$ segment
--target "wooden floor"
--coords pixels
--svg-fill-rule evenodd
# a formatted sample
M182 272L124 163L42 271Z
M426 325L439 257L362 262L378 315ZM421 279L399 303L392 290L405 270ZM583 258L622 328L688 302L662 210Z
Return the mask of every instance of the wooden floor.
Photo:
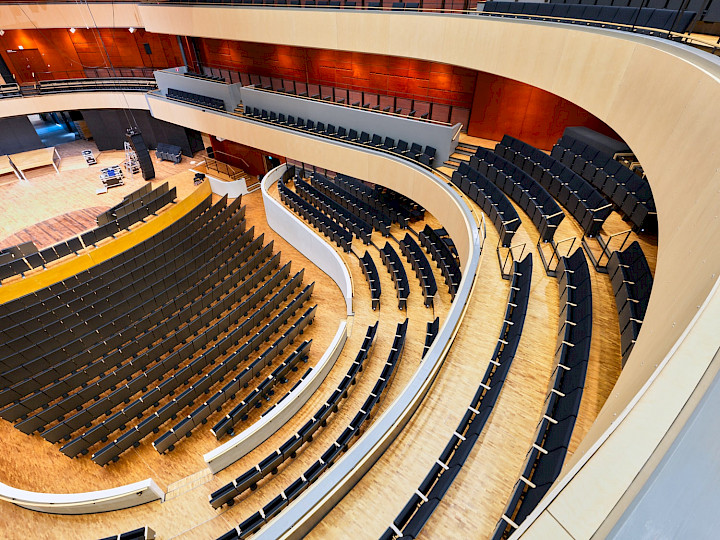
M208 431L213 421L167 456L158 455L147 440L109 467L100 468L87 457L71 460L38 436L27 436L0 420L0 480L15 487L37 491L71 492L105 488L151 477L168 492L167 500L99 516L55 516L32 512L0 501L0 538L96 538L149 524L161 538L214 538L232 528L282 491L321 455L350 422L374 384L386 360L397 323L410 317L406 350L379 413L386 409L412 376L419 364L427 321L446 314L451 301L439 270L435 268L439 289L434 310L423 307L421 290L409 264L405 264L411 288L407 312L398 311L394 287L375 247L354 241L352 254L341 253L353 276L355 315L349 318L350 337L334 368L311 399L281 430L238 462L213 477L205 468L201 455L218 444ZM312 538L377 538L397 515L442 451L478 387L498 338L509 291L509 282L501 279L495 249L498 234L490 224L475 287L464 321L440 374L417 413L379 461L308 536ZM518 208L523 224L514 241L534 254L533 282L525 326L519 348L494 413L459 475L423 531L423 538L481 538L489 536L504 508L534 435L553 366L558 314L557 281L545 275L536 249L537 233L528 217ZM93 206L111 205L143 183L139 180L97 196L99 166L83 169L58 147L69 169L30 179L26 186L14 181L0 188L0 213L8 218L0 223L0 238L7 238L48 219ZM381 321L375 347L351 396L328 424L301 453L234 506L213 510L208 503L208 494L256 464L304 424L333 391L352 363L369 324ZM571 453L586 433L609 394L620 371L619 330L608 276L591 271L593 283L594 337L581 409L571 444ZM295 271L305 267L305 283L317 282L311 302L319 305L317 320L304 337L314 339L310 365L322 356L345 313L344 299L330 279L268 228L259 191L243 198L248 224L275 241L275 251L282 251L282 262L292 260ZM376 261L382 285L381 311L371 311L369 289L357 259L367 249ZM172 175L191 166L187 157L180 166L155 162L158 178L173 181ZM568 216L558 232L558 239L581 235L580 227ZM605 223L608 235L627 226L616 213ZM650 238L639 238L654 269L656 246ZM185 174L178 191L181 198L194 189ZM466 142L492 147L492 142L463 137ZM374 232L373 243L380 248L386 240ZM392 235L398 241L405 233L393 226ZM57 197L59 188L67 185L69 196ZM429 215L425 221L435 227L438 222ZM111 160L125 159L121 152ZM426 222L412 225L418 231ZM478 215L482 212L469 200ZM396 240L389 240L399 252Z

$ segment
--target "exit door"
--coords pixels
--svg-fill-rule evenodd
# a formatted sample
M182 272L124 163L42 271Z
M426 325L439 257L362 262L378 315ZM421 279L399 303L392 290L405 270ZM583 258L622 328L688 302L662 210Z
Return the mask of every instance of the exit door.
M47 67L38 49L26 49L24 50L8 50L7 54L13 66L18 83L29 83L49 78Z

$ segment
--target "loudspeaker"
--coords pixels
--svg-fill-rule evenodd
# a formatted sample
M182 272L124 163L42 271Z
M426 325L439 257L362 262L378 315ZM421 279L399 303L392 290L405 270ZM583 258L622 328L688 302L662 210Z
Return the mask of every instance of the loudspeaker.
M141 169L143 179L150 180L155 177L155 173L153 163L146 145L139 130L135 129L129 129L127 132L127 137L128 141L137 155L138 163Z

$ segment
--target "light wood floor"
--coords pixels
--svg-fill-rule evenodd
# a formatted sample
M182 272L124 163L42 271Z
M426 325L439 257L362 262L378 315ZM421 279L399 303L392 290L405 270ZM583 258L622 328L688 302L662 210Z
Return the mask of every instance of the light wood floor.
M86 458L71 460L38 436L29 437L0 420L0 481L19 488L57 493L100 489L152 477L168 492L167 501L95 516L57 516L35 513L0 501L0 537L15 538L96 538L149 524L161 538L213 538L229 530L278 494L314 462L352 419L377 379L388 354L397 323L410 316L406 350L379 413L401 392L419 364L427 321L446 314L451 301L439 270L435 269L440 291L434 311L423 306L421 290L409 264L405 264L411 288L407 312L398 311L394 286L375 249L354 241L353 251L361 257L366 248L376 261L383 290L380 313L370 310L370 292L355 254L343 254L353 278L355 315L349 319L350 337L336 365L311 399L281 430L238 462L214 476L205 471L201 455L218 444L208 431L212 421L166 457L158 455L147 440L138 448L127 452L118 463L102 469ZM371 470L308 536L315 538L377 538L400 511L441 452L459 422L477 388L496 343L506 305L509 283L500 278L495 249L498 234L490 224L475 289L463 324L437 380L413 419ZM537 233L529 219L519 210L524 223L514 241L534 253L533 282L528 313L520 346L492 418L450 490L424 529L425 538L484 538L493 530L516 480L535 431L552 369L558 314L557 280L545 276L536 248ZM0 238L72 210L113 203L142 184L141 180L96 196L99 167L71 169L69 156L62 159L68 170L31 178L28 186L12 182L0 187L0 214L9 216L0 226ZM250 494L243 495L233 507L213 510L208 503L208 494L258 463L307 421L339 383L354 359L369 324L381 321L375 347L357 384L337 415L298 456ZM584 395L571 446L571 452L586 433L619 376L619 336L615 306L607 276L593 272L594 325L590 364ZM282 262L293 260L293 271L306 268L305 283L317 282L311 302L319 305L316 321L304 337L314 339L310 364L316 362L333 337L339 320L345 318L343 296L327 276L270 230L265 220L260 192L245 197L248 224L275 241L275 251L282 251ZM578 225L566 216L557 238L580 236ZM155 163L159 179L170 178L179 166ZM655 258L652 239L640 238L652 268ZM609 231L619 231L625 224L616 213L605 224ZM181 198L193 189L186 180L177 190ZM374 232L372 241L380 248L386 240ZM57 197L58 188L67 184L69 196ZM405 233L393 226L392 235L399 240ZM429 214L425 221L436 227L438 222ZM469 138L470 144L492 145ZM418 231L425 222L412 225Z

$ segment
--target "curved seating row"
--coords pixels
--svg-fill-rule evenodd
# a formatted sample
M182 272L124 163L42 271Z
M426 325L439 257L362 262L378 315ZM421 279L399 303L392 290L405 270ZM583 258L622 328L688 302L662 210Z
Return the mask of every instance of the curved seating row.
M450 245L452 241L444 229L434 230L427 224L418 235L421 244L430 254L432 258L438 265L445 279L445 283L448 287L450 295L454 299L456 293L462 277L455 249L453 244L452 251Z
M370 289L371 295L371 304L373 311L380 308L381 285L377 268L373 259L367 250L361 259L359 259L359 263L362 268Z
M519 479L516 483L508 504L492 536L493 540L508 538L538 504L560 473L572 434L580 406L588 364L592 334L592 290L589 268L582 249L577 249L572 256L559 259L558 276L561 308L559 320L558 347L556 354L557 365L551 378L550 389L546 398L542 417L537 429L533 444L528 454Z
M346 252L350 252L352 244L352 233L341 226L332 219L324 214L293 191L286 186L285 182L281 179L278 183L278 188L281 201L328 237Z
M407 308L407 299L410 293L409 283L405 269L397 253L392 247L388 241L380 251L381 260L392 277L395 287L398 300L398 309L403 310Z
M249 366L218 390L211 398L206 400L176 425L154 441L153 445L159 453L174 449L174 445L184 436L189 437L193 430L206 422L208 417L215 412L220 412L225 402L235 398L236 393L242 388L247 387L250 380L258 376L263 367L270 364L297 336L302 334L307 326L312 324L316 311L314 307L309 309L288 329ZM195 383L191 387L192 392L198 397L207 393L211 386L223 380L224 376L242 361L247 360L253 348L249 342L220 363L223 369L214 369L205 377ZM273 319L281 320L290 316L300 307L302 301L296 301ZM311 290L306 288L303 293L306 299ZM227 427L224 432L233 431ZM213 433L219 432L213 429Z
M426 335L423 349L422 358L424 358L434 341L437 336L439 329L439 317L437 317L431 322L427 322Z
M83 409L44 433L43 437L53 442L65 439L74 431L84 426L90 429L61 448L62 452L73 457L91 445L106 437L124 423L122 417L132 418L128 411L141 410L148 407L155 401L149 401L149 396L158 398L173 389L168 381L174 377L175 387L195 374L185 368L199 370L214 362L231 343L233 339L239 340L246 335L284 299L278 294L252 314L246 315L256 304L289 275L289 266L285 265L244 301L215 323L210 324L227 310L228 306L219 304L207 311L205 318L197 318L148 351L147 357L158 359L153 366L127 379L125 384ZM206 352L205 348L223 332L231 321L243 316L247 317L242 323ZM140 391L145 392L144 396L119 412L112 414L113 407L130 402L131 397ZM99 425L91 429L87 424L100 417L104 412L106 417ZM147 386L160 380L164 381L150 393L146 392ZM264 278L258 272L259 278L251 278L246 284L251 287ZM179 367L197 354L202 353L184 367ZM164 349L171 353L166 356L160 356ZM190 342L186 341L189 336L194 336ZM234 304L234 298L229 304Z
M427 258L422 250L408 232L405 236L399 243L401 251L411 265L416 275L419 280L423 291L424 303L425 307L433 307L434 302L434 298L437 293L437 286L434 274Z
M462 162L456 171L452 173L451 181L455 185L481 208L490 218L500 237L500 244L504 247L510 247L514 236L521 224L521 221L514 206L510 202L506 195L491 181L466 162Z
M246 538L258 531L304 491L344 453L361 434L365 426L376 413L378 405L395 374L397 366L402 356L407 329L408 319L398 325L390 354L384 368L373 389L359 411L349 425L330 447L322 454L321 458L314 463L296 480L280 494L236 527L221 537L224 540L229 539ZM281 455L277 459L281 462Z
M193 273L180 282L188 287L187 291L177 296L169 296L169 301L137 322L128 324L127 329L146 330L126 346L116 348L113 352L86 365L76 365L72 359L64 366L57 366L33 378L41 384L47 375L66 375L67 369L72 369L67 377L55 379L50 385L29 394L27 385L21 388L27 395L0 413L8 421L28 417L27 412L42 407L40 412L21 421L16 427L27 433L44 429L46 424L67 414L119 384L139 371L149 371L155 368L155 363L181 341L190 337L190 326L180 327L195 316L224 308L232 302L232 296L228 295L221 301L207 284L222 274L216 270L213 274L197 283ZM275 257L259 271L258 266L270 255L272 245L249 258L250 253L257 251L263 236L254 241L235 258L229 259L229 263L241 262L243 257L248 259L229 279L213 287L222 295L226 295L235 286L241 295L278 265L279 257ZM169 317L165 318L168 309L174 309L178 306L184 306ZM243 281L250 272L255 272L251 280Z
M366 146L395 154L420 163L428 167L433 165L436 149L428 145L423 149L422 145L401 140L396 141L389 137L370 133L340 126L336 128L334 125L314 121L292 116L256 108L248 109L243 112L246 117L274 123L288 128L302 130L310 133Z
M182 409L193 404L197 394L198 387L190 386L171 401L167 403L152 414L95 453L92 458L95 463L103 466L111 460L116 461L120 454L131 446L137 446L141 440L151 432L157 433L160 426L171 419L175 419ZM132 403L142 403L142 409L146 415L148 406L158 407L158 399L162 399L171 393L181 390L203 370L213 365L213 361L227 353L228 347L237 343L246 336L237 331L233 331L188 364L165 379L154 388ZM309 297L313 289L309 285L293 299L290 304L251 337L248 341L249 347L257 350L262 342L267 340L281 328ZM248 320L255 320L272 312L277 304L285 300L294 289L300 285L294 278L284 286L258 311L261 315ZM244 358L231 357L231 362L224 362L207 373L212 382L220 382L229 370L236 367L232 364ZM310 308L298 321L298 326L303 327L314 315L314 309ZM214 334L210 334L207 339L209 345Z
M152 201L163 195L167 195L170 191L169 184L166 182L153 189L150 183L146 183L139 189L124 197L120 203L97 215L96 220L98 226L104 225L112 221L115 221L122 217L132 213L142 207L150 205Z
M280 465L290 459L294 459L305 443L311 442L313 437L320 428L326 426L331 416L339 410L341 401L348 397L350 388L355 385L365 362L370 355L379 323L368 327L363 343L347 373L338 386L328 399L303 427L276 450L270 454L257 465L253 467L229 483L210 494L209 501L213 508L218 508L225 504L232 505L235 498L249 489L254 490L260 481L271 474L275 474Z
M155 540L155 533L153 529L147 526L139 528L112 536L106 537L99 540Z
M491 414L499 396L517 350L523 328L530 292L532 273L532 256L528 255L524 260L513 264L513 276L503 325L495 350L476 393L460 423L440 456L416 491L392 523L380 538L386 540L397 538L410 539L416 538L463 466Z
M565 207L581 226L586 236L594 236L598 234L604 222L612 211L612 207L595 187L551 156L524 142L509 136L505 135L502 141L496 145L495 152L526 172L539 182L543 187Z
M402 228L407 228L410 222L424 218L424 210L420 209L415 203L391 190L376 186L370 186L358 179L338 174L335 178L336 183L380 213L390 216L393 222L398 224Z
M387 216L378 213L377 210L337 186L328 178L316 172L311 176L311 184L322 193L348 210L364 222L371 224L374 229L379 231L383 236L388 237L390 233L391 219Z
M632 223L637 230L653 232L657 232L657 212L652 192L647 179L636 174L616 160L612 156L568 135L564 135L552 149L551 156L565 165L588 181L619 209Z
M5 330L5 334L14 337L3 344L5 357L1 364L3 369L0 378L6 385L0 393L0 404L5 405L46 384L50 379L64 377L75 366L86 365L118 348L129 340L135 342L149 326L135 328L134 324L144 324L142 317L149 311L169 301L181 292L175 285L190 273L202 278L202 272L218 280L223 274L213 274L216 269L222 267L224 260L218 257L221 253L228 258L240 250L251 236L242 234L238 237L233 234L244 231L245 221L237 222L245 214L243 209L212 231L217 222L210 221L207 228L199 227L199 232L213 231L203 237L207 242L194 244L182 242L172 247L168 244L167 258L161 253L151 260L140 254L134 263L146 265L147 270L130 268L116 279L96 288L82 297L51 311L53 305L47 305L48 310L38 315L33 325L21 323ZM187 258L189 249L196 258ZM108 280L114 276L107 275Z
M159 187L153 198L143 203L136 202L126 207L122 215L118 214L112 220L103 218L103 223L98 223L99 227L90 230L75 238L62 242L39 251L35 249L21 257L14 257L9 260L0 253L0 281L14 276L21 275L30 270L38 268L43 268L65 256L76 253L82 249L92 246L125 230L129 230L133 225L156 213L162 208L177 199L175 186L171 190L167 190L167 182L164 190ZM7 260L3 265L2 260Z
M478 148L470 160L470 168L476 170L511 198L526 212L537 229L541 240L545 242L553 240L557 228L564 218L565 214L556 202L542 185L527 173L503 157L484 148Z
M622 364L624 366L640 331L647 308L653 283L653 277L642 249L636 240L623 251L614 251L608 262L608 274L611 280L615 297L619 320L621 339Z
M308 202L352 233L365 244L369 244L373 228L371 224L358 217L328 196L323 193L304 180L296 176L294 182L297 193Z
M565 3L544 3L497 1L491 0L484 4L483 12L495 15L523 18L528 18L594 26L660 35L671 31L679 33L686 32L697 15L696 11L681 11L641 7L625 7L606 5L589 5Z

